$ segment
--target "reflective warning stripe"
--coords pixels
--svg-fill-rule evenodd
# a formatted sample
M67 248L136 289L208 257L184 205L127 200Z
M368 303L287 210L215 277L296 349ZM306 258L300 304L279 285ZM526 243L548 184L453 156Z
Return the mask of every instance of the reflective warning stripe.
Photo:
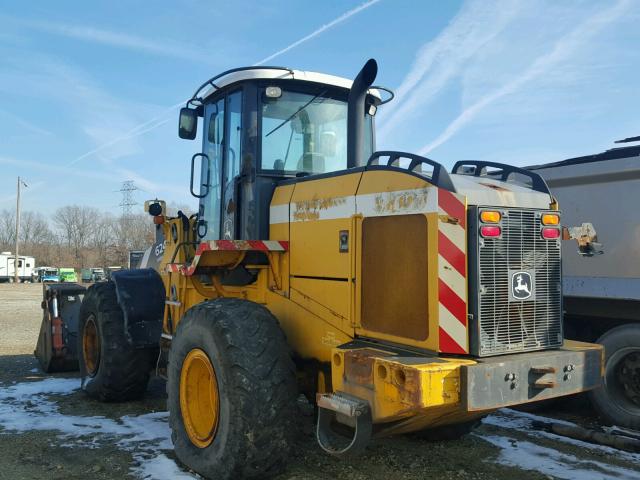
M461 354L468 353L467 304L466 208L463 197L443 189L438 189L438 204L439 220L438 225L439 315L439 350L444 353Z
M207 251L276 251L284 252L289 249L289 241L255 240L212 240L200 243L197 248L193 261L190 265L186 265L173 263L166 266L166 271L170 273L180 273L186 276L191 276L195 271L203 253Z

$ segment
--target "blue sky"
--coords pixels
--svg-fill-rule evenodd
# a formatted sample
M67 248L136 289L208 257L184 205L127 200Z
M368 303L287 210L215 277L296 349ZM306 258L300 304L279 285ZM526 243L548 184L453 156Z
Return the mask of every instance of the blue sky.
M163 2L1 2L0 17L0 209L14 207L16 175L22 175L30 186L24 193L24 208L48 213L65 204L86 204L117 213L122 180L135 180L137 202L157 196L170 202L196 204L188 193L189 160L200 144L177 139L177 107L201 82L224 69L257 63L271 56L268 63L352 77L369 56L379 60L378 83L394 88L398 98L378 111L378 149L392 148L424 154L449 166L457 159L488 159L519 165L548 162L610 149L616 139L640 134L640 2L633 0L611 1L453 1L365 0L343 1L246 0L242 2L178 0Z

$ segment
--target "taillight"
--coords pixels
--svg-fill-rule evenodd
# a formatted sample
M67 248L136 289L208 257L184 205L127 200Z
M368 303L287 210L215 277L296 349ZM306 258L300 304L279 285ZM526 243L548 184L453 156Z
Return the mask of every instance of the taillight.
M543 225L559 225L560 219L559 220L559 215L555 214L543 214L541 218L541 221Z
M488 211L482 211L480 215L480 218L483 223L497 223L501 220L501 216L500 212L496 211L490 211L486 210Z
M501 228L498 226L482 226L480 229L481 236L485 238L495 238L500 236L501 234Z
M541 233L543 238L548 240L552 239L556 239L560 237L560 229L558 228L543 228Z

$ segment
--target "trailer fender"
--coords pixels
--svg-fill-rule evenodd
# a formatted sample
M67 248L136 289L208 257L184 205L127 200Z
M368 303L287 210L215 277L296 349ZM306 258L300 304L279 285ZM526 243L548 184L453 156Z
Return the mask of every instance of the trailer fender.
M158 346L161 334L165 303L165 289L161 278L157 271L150 269L136 269L113 272L111 278L115 286L118 303L123 310L125 333L128 339L135 347L141 348Z

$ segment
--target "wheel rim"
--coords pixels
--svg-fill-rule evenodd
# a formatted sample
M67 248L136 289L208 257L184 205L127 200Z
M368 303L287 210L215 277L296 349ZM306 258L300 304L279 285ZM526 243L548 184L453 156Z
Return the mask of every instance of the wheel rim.
M613 368L609 369L605 378L605 382L607 386L615 395L618 405L625 410L635 415L640 414L640 349L630 347L621 349L615 352L608 360L612 365Z
M200 349L193 349L188 354L183 363L180 379L180 404L183 421L187 434L194 445L200 448L204 448L210 445L215 436L219 418L219 394L216 374L212 364L206 353Z
M87 320L84 327L82 343L83 347L83 356L86 369L89 376L94 376L98 369L100 358L100 345L97 327L94 316L90 315Z

